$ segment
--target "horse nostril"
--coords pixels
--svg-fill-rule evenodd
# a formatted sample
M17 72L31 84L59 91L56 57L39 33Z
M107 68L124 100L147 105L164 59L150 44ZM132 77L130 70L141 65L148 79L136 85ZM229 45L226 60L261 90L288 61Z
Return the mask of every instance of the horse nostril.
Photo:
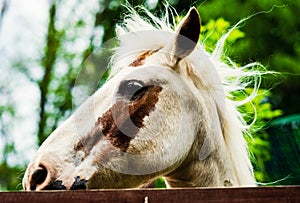
M30 183L30 190L36 190L36 187L41 184L45 181L48 173L46 168L44 166L40 165L38 169L37 168L31 176Z

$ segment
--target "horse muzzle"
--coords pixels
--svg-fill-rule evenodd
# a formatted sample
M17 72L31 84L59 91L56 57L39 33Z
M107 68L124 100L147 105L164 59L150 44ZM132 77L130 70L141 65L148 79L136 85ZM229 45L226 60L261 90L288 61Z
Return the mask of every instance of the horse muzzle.
M44 165L39 165L32 173L27 175L28 178L24 178L23 182L23 186L25 191L30 191L51 190L83 190L87 189L87 180L83 179L80 178L80 176L74 177L74 181L72 185L68 186L64 185L63 181L61 180L55 180L55 178L51 177L51 174Z

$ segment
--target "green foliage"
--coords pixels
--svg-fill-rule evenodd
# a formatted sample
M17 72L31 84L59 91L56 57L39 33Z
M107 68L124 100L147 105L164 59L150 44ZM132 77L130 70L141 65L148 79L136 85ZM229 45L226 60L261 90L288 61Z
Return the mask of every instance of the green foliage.
M2 159L0 159L0 191L7 190L16 190L20 182L20 178L15 174L19 174L20 170L20 166L10 166L7 162L8 156L14 154L16 151L14 142L11 138L7 133L8 123L10 123L12 118L15 116L15 112L14 105L9 102L11 101L5 101L4 96L7 92L3 90L4 89L0 87L0 94L2 98L0 102L0 140L3 142L0 142L1 146L0 145L1 149Z
M0 106L0 115L1 117L3 113L7 113L11 115L14 115L14 111L15 113L13 106L9 105L4 105L6 106Z
M0 164L0 191L13 190L19 190L23 187L21 186L22 174L19 172L23 170L22 169L20 166L13 166L13 167L9 165L5 162L4 162Z
M155 180L154 187L157 188L166 188L166 184L163 178L159 178Z
M210 51L214 50L216 43L222 36L229 27L230 29L230 23L222 18L220 18L216 20L210 19L207 24L201 26L201 33L200 37L201 41L205 43L205 48L209 51ZM231 44L235 42L237 40L244 37L246 33L244 33L238 29L234 29L230 34L226 41L228 43L226 44Z
M233 25L242 19L254 15L243 23L240 28L247 36L243 40L239 40L230 47L229 56L242 64L248 63L250 61L259 61L263 64L268 65L273 70L284 73L285 79L281 84L276 87L276 91L273 91L272 103L275 108L279 108L284 110L285 114L290 114L300 112L300 97L294 92L299 92L300 87L299 78L300 70L299 66L300 60L300 42L299 38L300 30L300 22L297 17L300 9L300 1L288 0L253 0L249 1L239 0L229 0L225 1L215 0L211 0L198 5L198 9L200 13L203 24L207 24L211 19L217 19L221 16ZM274 84L274 78L264 80L267 88Z

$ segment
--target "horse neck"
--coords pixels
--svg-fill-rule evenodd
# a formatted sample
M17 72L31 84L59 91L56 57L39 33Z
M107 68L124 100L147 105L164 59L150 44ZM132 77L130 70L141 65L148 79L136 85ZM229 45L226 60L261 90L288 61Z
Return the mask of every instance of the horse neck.
M213 135L208 133L204 129L199 129L198 133L188 156L178 168L166 176L166 179L170 187L211 187L234 186L254 186L255 183L249 158L239 119L232 114L225 118L218 118L222 121L219 129L222 134L221 139L214 139L210 140L212 149L209 155L203 159L199 159L199 155L204 144L205 137Z

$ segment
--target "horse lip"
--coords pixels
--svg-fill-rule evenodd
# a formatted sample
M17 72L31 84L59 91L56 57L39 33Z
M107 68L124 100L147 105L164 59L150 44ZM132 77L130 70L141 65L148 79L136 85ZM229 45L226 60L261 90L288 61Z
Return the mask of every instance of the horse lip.
M52 182L43 189L46 190L65 190L67 189L66 186L63 185L61 180L57 180L53 182Z
M43 189L44 190L68 190L66 189L73 190L86 190L87 188L87 180L83 179L80 179L80 176L78 176L73 179L75 179L74 182L70 188L68 188L64 185L62 180L57 180L52 182Z
M85 190L87 189L86 182L87 184L87 180L83 179L80 179L80 176L76 176L78 177L75 177L75 180L70 189L71 190Z

